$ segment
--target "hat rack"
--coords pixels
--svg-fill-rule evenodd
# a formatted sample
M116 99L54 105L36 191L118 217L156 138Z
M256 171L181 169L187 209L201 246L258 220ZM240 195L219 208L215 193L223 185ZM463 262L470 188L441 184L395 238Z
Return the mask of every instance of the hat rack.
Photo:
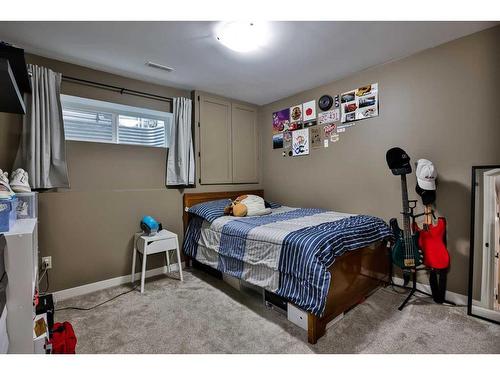
M425 216L424 231L431 230L432 218L436 219L432 204L436 195L424 196L417 189L417 193L421 196L425 209L423 213L415 213L418 200L408 200L406 175L412 173L410 158L404 150L398 147L393 147L387 151L386 156L387 164L393 175L401 176L401 184L403 207L403 217L404 229L400 229L396 218L391 219L390 224L395 236L395 241L391 244L390 269L390 282L392 286L402 287L411 291L397 310L402 310L416 292L432 297L435 303L456 304L445 299L443 294L434 295L436 287L440 292L438 284L446 285L446 276L441 269L435 269L424 265L422 255L418 258L414 252L416 246L422 254L417 233L421 231L415 224L418 217ZM433 294L417 289L417 275L418 271L430 271L430 281ZM427 187L435 189L434 181L436 177L436 173L431 161L424 159L420 159L415 165L418 174L420 161L426 162L430 167L427 173L433 184ZM403 286L394 284L393 273L394 265L402 269L404 282ZM412 287L406 286L410 280L410 274L412 279ZM446 245L446 229L444 229L444 242ZM407 247L412 251L406 251Z
M390 266L390 284L393 286L408 289L411 291L397 310L402 311L416 291L417 292L430 297L434 297L432 294L421 290L417 288L417 272L423 271L427 271L431 270L426 266L420 267L415 266L411 268L412 280L412 286L408 287L404 285L403 286L394 284L393 279L393 264L391 259ZM433 209L429 212L423 212L418 214L414 214L414 211L417 205L418 200L408 200L409 212L401 212L402 215L408 217L414 223L416 218L426 215L432 215L435 220L436 217ZM445 299L443 303L454 306L456 306L455 303Z

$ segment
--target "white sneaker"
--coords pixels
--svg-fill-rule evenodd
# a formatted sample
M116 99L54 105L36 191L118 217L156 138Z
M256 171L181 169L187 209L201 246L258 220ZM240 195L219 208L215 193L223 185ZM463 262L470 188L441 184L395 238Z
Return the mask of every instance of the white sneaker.
M15 194L12 190L9 184L8 173L4 172L0 169L0 199L8 199L14 196Z
M31 189L29 183L28 173L19 167L18 169L13 172L11 176L10 186L14 192L22 193L23 192L31 192Z

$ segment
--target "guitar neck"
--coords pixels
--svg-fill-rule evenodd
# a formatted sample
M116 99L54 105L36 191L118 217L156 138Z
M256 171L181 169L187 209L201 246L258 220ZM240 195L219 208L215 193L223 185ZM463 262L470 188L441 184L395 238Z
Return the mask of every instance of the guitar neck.
M405 234L410 234L410 220L409 216L410 212L407 187L406 175L402 174L404 175L401 175L401 182L403 213L404 211L403 218L403 227Z
M424 219L425 217L424 223L424 227L427 228L432 224L432 209L431 205L426 205L424 209Z

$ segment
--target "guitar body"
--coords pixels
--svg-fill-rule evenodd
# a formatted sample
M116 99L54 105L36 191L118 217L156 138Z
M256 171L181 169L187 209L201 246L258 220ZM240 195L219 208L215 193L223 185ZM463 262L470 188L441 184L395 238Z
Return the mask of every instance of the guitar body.
M440 216L436 225L428 224L424 226L424 229L419 228L417 224L414 224L414 229L419 235L418 241L424 257L423 262L427 267L440 270L441 269L446 269L449 267L450 257L447 249L445 245L446 219Z
M422 264L423 260L422 252L421 252L419 244L419 236L418 232L414 234L407 236L408 240L405 241L404 231L400 229L396 219L391 219L390 224L395 238L395 242L391 250L391 255L393 264L404 270L416 267ZM409 246L413 251L407 251Z

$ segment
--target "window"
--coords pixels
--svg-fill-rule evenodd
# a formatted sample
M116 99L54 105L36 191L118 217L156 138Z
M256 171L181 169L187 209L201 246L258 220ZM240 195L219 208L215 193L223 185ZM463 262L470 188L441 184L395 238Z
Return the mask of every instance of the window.
M106 102L65 95L61 95L65 135L66 140L86 141L160 147L167 148L173 116L170 113Z

